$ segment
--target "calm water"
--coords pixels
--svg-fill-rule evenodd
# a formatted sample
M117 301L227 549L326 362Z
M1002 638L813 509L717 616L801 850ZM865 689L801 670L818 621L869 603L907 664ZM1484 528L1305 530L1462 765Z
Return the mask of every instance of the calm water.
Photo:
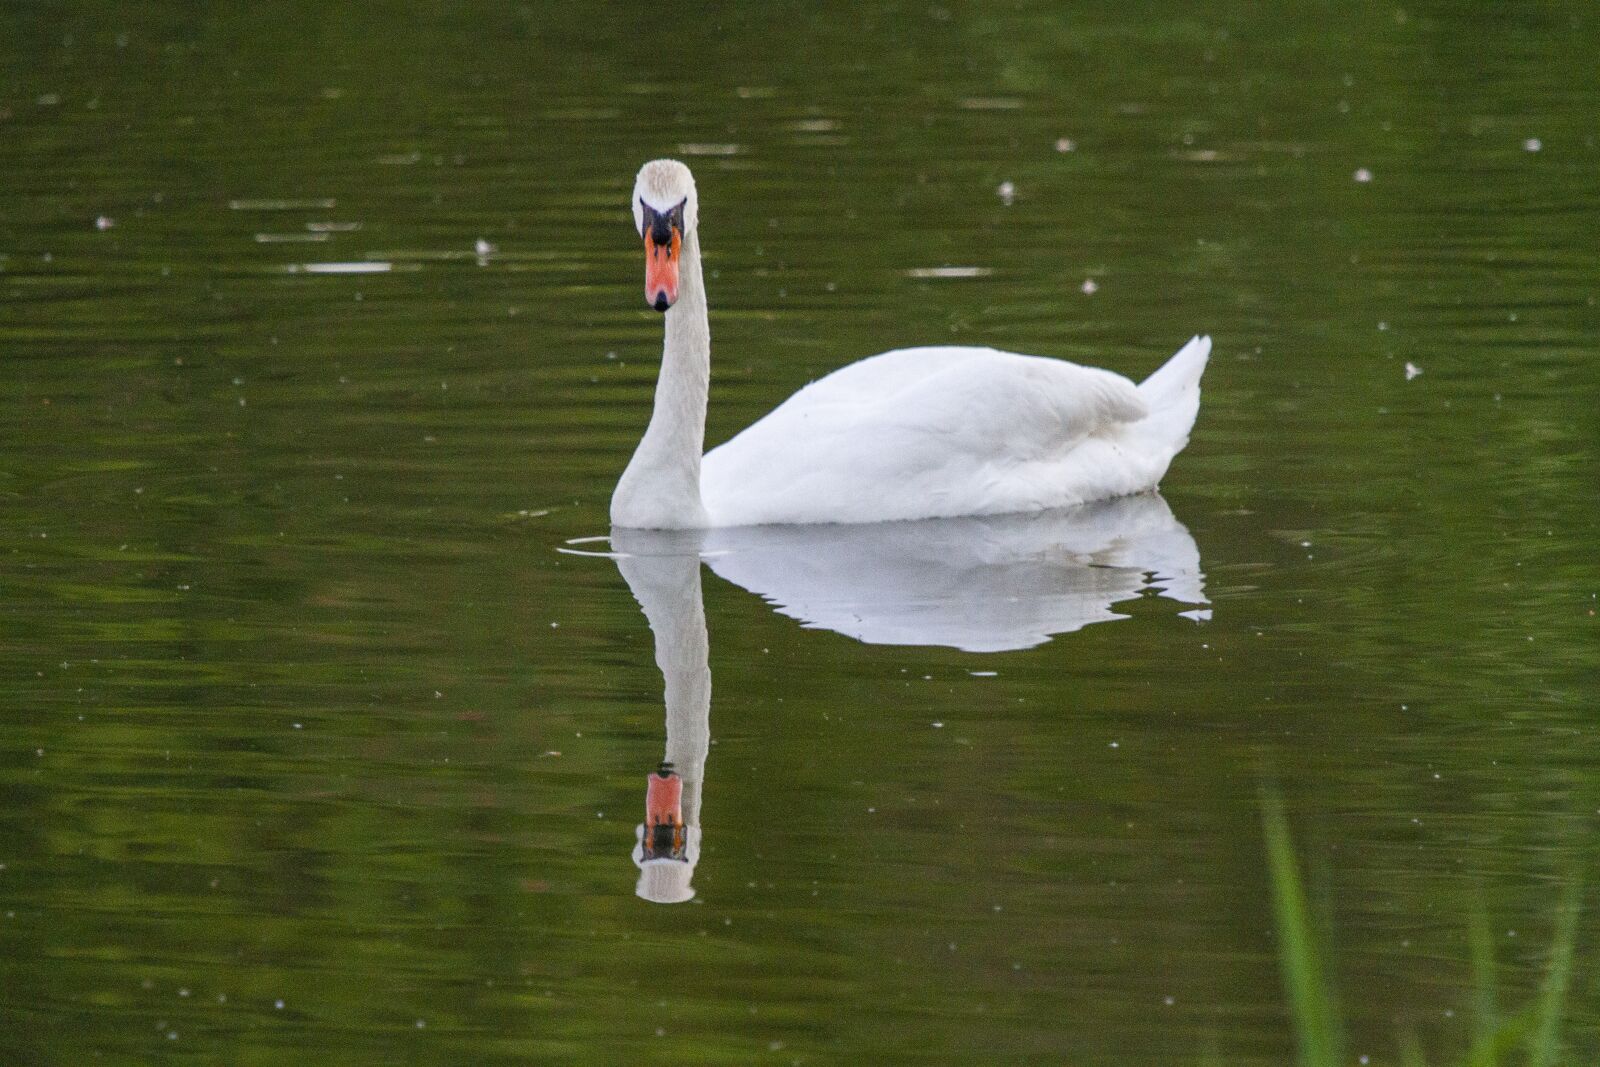
M1410 1032L1440 1061L1461 1055L1473 1028L1468 925L1488 917L1506 1005L1538 992L1562 885L1593 869L1600 810L1600 368L1600 17L1580 2L1532 5L1154 6L715 5L708 14L469 3L358 12L345 5L276 2L209 16L192 5L11 4L0 10L0 679L0 1059L9 1064L153 1063L1286 1063L1294 1045L1277 967L1258 802L1264 782L1282 789L1330 945L1353 1052L1389 1064ZM662 324L640 301L641 255L625 203L638 163L664 153L688 159L699 179L715 342L709 442L722 441L810 378L892 346L953 340L1062 356L1142 376L1196 331L1216 338L1199 424L1157 499L1032 523L739 537L604 544L608 495L647 418ZM666 755L685 773L698 832L692 903L647 903L631 856L649 775ZM1565 1029L1571 1063L1600 1054L1600 898L1586 894Z

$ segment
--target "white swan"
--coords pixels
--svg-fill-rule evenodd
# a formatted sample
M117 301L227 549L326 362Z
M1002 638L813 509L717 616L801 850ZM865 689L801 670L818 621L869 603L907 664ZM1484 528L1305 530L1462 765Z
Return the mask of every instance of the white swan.
M1187 439L1199 405L1199 382L1210 352L1210 338L1197 336L1140 385L1106 370L986 348L943 346L890 351L853 364L812 383L732 439L702 456L709 377L710 337L699 244L697 195L690 169L676 160L654 160L640 168L631 205L646 252L646 301L665 314L665 341L652 418L611 499L611 521L619 527L676 529L766 524L851 523L1035 511L1153 490Z

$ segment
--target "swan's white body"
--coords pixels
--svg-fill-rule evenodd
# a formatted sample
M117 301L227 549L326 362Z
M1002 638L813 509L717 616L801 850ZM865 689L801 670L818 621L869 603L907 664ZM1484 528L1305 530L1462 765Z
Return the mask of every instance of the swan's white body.
M1198 410L1200 381L1210 350L1210 338L1196 337L1139 386L1119 374L1052 359L971 347L925 347L886 352L840 369L800 390L766 416L702 458L710 341L697 230L697 203L688 169L673 161L654 161L641 170L634 199L661 211L686 202L679 299L666 312L665 347L652 420L611 501L612 522L628 528L686 528L767 524L853 523L1020 512L1062 507L1154 489L1187 439Z

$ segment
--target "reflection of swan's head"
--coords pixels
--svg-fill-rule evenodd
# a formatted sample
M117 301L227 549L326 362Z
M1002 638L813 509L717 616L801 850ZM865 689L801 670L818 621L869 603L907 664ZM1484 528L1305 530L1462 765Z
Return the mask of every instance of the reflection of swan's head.
M685 825L682 810L683 780L674 772L664 765L660 770L649 775L646 800L646 821L637 827L633 860L641 871L635 893L642 898L657 903L681 903L693 898L692 875L699 856L700 828Z
M659 159L645 164L638 172L631 203L637 231L645 243L647 256L646 301L658 311L665 311L677 300L679 287L679 261L681 245L697 226L697 199L693 177L688 167L677 160Z

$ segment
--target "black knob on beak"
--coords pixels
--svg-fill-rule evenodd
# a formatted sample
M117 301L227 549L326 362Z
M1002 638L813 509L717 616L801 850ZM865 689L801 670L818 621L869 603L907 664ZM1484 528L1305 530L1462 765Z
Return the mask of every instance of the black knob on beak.
M670 306L666 293L664 291L657 294L653 305L654 309L664 313Z

